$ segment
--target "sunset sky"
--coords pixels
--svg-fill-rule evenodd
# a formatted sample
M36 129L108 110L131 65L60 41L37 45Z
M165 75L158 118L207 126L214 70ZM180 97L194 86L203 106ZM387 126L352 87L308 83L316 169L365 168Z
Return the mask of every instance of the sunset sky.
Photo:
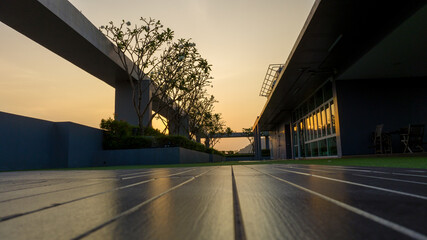
M118 22L123 19L135 23L141 17L150 17L160 20L166 26L175 31L175 38L191 38L196 44L201 54L212 64L213 88L209 90L219 102L215 106L215 111L221 113L227 125L234 131L241 131L242 128L251 127L265 104L266 98L258 95L269 64L285 62L297 38L315 0L158 0L152 1L130 0L115 1L111 0L71 0L70 2L78 9L97 27L107 24L109 21ZM0 111L53 121L70 121L98 128L101 119L114 116L114 89L101 81L0 22ZM249 143L246 139L222 140L216 147L220 150L238 150Z

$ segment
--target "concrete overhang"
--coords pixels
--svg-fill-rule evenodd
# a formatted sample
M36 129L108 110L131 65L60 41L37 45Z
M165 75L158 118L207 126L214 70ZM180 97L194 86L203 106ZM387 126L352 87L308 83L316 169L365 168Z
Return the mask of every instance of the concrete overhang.
M276 84L261 113L254 125L259 125L262 131L273 130L280 123L290 121L291 111L314 92L323 82L332 77L337 80L348 79L413 76L426 76L426 62L419 59L427 59L426 39L427 17L427 4L425 0L404 1L353 1L331 0L317 0L314 5L298 38L288 58ZM397 64L402 65L399 74L386 74L384 69L396 65L395 59L400 60ZM402 45L402 40L404 44L411 45L409 53ZM398 47L399 51L395 51L390 46ZM370 68L370 75L363 70ZM407 73L409 69L413 70L411 74ZM378 60L386 58L383 62ZM393 55L393 61L389 56Z
M115 50L115 45L75 7L71 3L66 0L0 0L0 21L36 42L111 86L115 88L119 83L124 81L128 82L128 76ZM166 117L171 114L174 114L177 109L176 105L165 108L159 108L161 100L157 98L153 98L153 109L158 110L160 114ZM127 58L128 66L133 64L131 60Z
M84 15L69 2L65 0L2 0L0 3L0 21L33 40L77 66L115 88L116 81L128 80L127 75L121 64L113 45L98 28L93 25Z

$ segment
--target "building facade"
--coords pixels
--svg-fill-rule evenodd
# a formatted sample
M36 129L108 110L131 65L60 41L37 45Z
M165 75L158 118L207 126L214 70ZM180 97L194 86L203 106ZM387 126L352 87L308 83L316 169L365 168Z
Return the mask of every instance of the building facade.
M427 121L427 45L427 6L425 1L410 1L403 3L325 0L315 2L312 10L270 94L262 112L255 122L254 129L261 131L270 131L271 149L271 156L275 159L334 157L374 154L372 137L377 125L383 125L383 131L390 134L393 153L404 152L399 133L411 124L425 125ZM423 141L427 142L425 134Z

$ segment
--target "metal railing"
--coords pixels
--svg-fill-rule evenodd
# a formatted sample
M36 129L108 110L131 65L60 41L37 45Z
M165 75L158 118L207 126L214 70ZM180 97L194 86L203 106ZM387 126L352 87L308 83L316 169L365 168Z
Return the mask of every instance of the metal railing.
M270 93L271 95L272 90L277 82L284 65L282 64L270 64L266 73L259 95L265 97L269 97Z

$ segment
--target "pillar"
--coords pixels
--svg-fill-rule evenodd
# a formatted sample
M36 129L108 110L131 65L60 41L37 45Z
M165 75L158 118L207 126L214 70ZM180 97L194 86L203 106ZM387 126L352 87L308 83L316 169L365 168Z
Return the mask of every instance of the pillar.
M265 142L266 148L265 149L269 150L270 148L270 144L269 137L267 134L265 137Z
M138 119L133 102L133 89L128 81L122 81L116 84L115 93L115 120L123 120L133 125L138 126ZM143 92L141 102L141 111L144 111L145 106L149 105L146 113L143 117L143 125L147 127L152 115L152 105L150 101L151 95L150 83L149 80L143 80L141 85Z
M261 154L261 139L259 127L257 124L254 129L253 135L254 137L254 154L255 160L261 160L262 155Z
M177 134L188 138L189 136L189 120L188 116L186 116L181 118L179 124L175 124L175 121L170 121L169 129L169 133L172 134Z

